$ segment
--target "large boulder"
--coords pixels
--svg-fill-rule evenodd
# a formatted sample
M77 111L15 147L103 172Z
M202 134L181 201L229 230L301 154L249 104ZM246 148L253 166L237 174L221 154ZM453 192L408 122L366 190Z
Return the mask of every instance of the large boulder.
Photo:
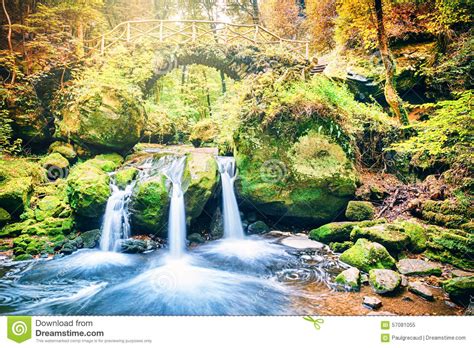
M369 282L372 287L376 293L381 294L389 293L394 291L400 286L401 282L401 276L396 272L391 270L385 269L372 269L369 273Z
M340 260L363 271L368 272L372 269L392 269L395 265L395 260L381 244L375 242L371 242L362 238L357 240L354 246L343 252L340 256Z
M352 230L356 227L368 227L373 226L378 224L382 224L387 221L383 219L379 219L371 221L351 222L333 222L319 227L310 231L309 236L310 238L324 243L336 242L340 242L349 241Z
M396 225L390 224L381 224L377 225L368 227L356 227L352 230L351 235L351 239L356 240L359 238L365 238L369 240L377 242L381 244L391 251L399 252L405 249L405 247L409 244L410 240L408 235L404 234L400 228Z
M375 208L371 202L357 201L349 201L345 214L346 218L351 221L357 221L370 220L374 218L375 212Z
M145 125L146 117L144 110L138 98L126 89L103 84L97 84L88 88L84 87L75 89L73 104L61 109L62 119L58 122L60 135L86 145L118 151L128 151L138 142Z
M259 147L257 151L246 143L237 141L237 163L240 179L237 186L240 196L265 215L283 217L285 221L301 224L325 223L333 220L346 205L355 192L356 186L356 173L352 164L342 147L333 141L330 137L313 131L294 140L286 139L280 139L261 134L259 140Z
M138 174L138 169L137 169L133 167L129 167L120 170L115 173L115 182L118 187L123 190L128 185L135 179Z
M443 273L439 265L433 263L418 259L401 259L396 265L400 273L406 275L434 275L439 276Z
M356 291L360 290L360 271L356 268L352 267L348 269L343 271L335 278L335 282L342 285L349 290Z
M452 298L458 301L465 305L468 305L474 295L474 276L469 276L465 277L458 277L448 280L443 283L443 288L450 296Z
M188 220L194 219L200 216L206 204L213 194L217 186L218 178L217 166L214 154L211 152L202 152L194 151L187 156L186 169L185 167L184 179L189 185L185 193L186 215Z

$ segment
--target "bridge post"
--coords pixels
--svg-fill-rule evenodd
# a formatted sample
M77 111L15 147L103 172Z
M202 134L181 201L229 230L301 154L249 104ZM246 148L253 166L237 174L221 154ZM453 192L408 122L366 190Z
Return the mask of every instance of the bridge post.
M130 42L131 38L131 23L129 22L127 22L127 42Z

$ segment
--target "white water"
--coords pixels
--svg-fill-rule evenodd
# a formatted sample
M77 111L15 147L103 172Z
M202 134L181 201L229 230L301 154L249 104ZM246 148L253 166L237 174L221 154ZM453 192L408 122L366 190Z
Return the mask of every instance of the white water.
M237 176L236 170L235 159L232 157L217 157L216 160L218 164L218 168L221 175L222 188L223 206L224 233L224 237L230 239L242 239L245 237L239 210L234 190L234 183Z
M179 258L184 255L186 246L186 224L185 211L184 194L182 188L182 176L184 171L185 161L186 158L184 156L174 160L164 173L171 182L172 184L172 189L169 214L168 231L168 240L171 258Z
M111 182L112 194L108 200L104 217L101 234L100 245L100 249L103 251L117 251L119 247L119 240L130 238L130 227L128 209L128 205L129 199L132 193L135 182L130 183L124 190L120 190L118 186Z

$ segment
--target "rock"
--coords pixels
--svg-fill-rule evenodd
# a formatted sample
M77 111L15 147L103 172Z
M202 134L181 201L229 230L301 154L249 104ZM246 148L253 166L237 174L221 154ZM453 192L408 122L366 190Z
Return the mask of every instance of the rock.
M395 266L395 260L381 244L369 241L361 238L357 240L354 246L343 252L340 256L340 260L367 273L372 269L379 269L383 268L390 269Z
M324 248L324 244L314 241L310 240L307 236L291 236L285 238L281 240L281 244L297 249L320 249Z
M61 110L62 118L57 124L59 132L62 136L72 139L76 142L98 148L119 151L128 151L139 141L145 126L146 118L144 110L139 98L132 92L132 88L124 88L103 83L91 81L92 85L87 88L72 86L71 93L75 93L72 104Z
M348 249L354 245L354 243L350 241L339 243L341 242L331 242L329 245L330 249L334 252L337 253L341 253Z
M405 234L409 237L410 241L408 248L409 248L411 252L415 253L419 253L423 252L426 248L427 239L425 227L413 220L406 220L399 222L397 220L397 225L402 228L401 232Z
M347 219L351 221L355 221L372 220L375 214L375 208L371 202L357 201L349 201L346 211L345 215Z
M423 219L440 226L457 229L462 225L469 222L474 216L474 211L469 205L457 200L450 199L442 201L429 200L423 201L422 214Z
M373 289L377 294L384 294L392 292L396 290L400 286L401 282L401 276L396 272L391 270L385 269L372 269L369 273L369 282Z
M409 284L408 277L402 274L401 277L401 286L404 287L408 287Z
M67 180L68 188L68 196L71 207L76 214L81 216L90 218L99 217L104 213L106 204L110 193L109 181L110 181L109 175L102 169L101 165L103 161L100 159L97 160L94 159L75 165L71 170Z
M217 164L214 156L214 152L191 152L187 157L184 178L190 182L185 194L186 214L188 221L196 218L201 215L208 201L214 193L217 186L218 180Z
M247 221L250 223L256 222L258 220L257 213L254 211L252 211L247 214Z
M355 226L364 227L372 226L374 225L383 223L386 221L383 219L373 221L353 222L333 222L322 226L316 229L311 230L309 234L310 238L321 242L326 244L330 242L342 242L350 240L350 235Z
M205 118L196 123L192 128L191 133L189 139L195 147L199 147L203 145L208 145L214 143L219 133L219 128L215 121L210 118Z
M292 236L292 233L290 232L286 232L274 230L267 233L267 236L275 237L279 238L284 237L288 237Z
M83 241L83 247L86 248L94 248L98 245L100 240L101 232L99 229L95 229L85 232L81 233L81 237Z
M66 178L68 174L69 162L65 157L58 153L52 153L42 159L40 162L47 172L48 179L52 181L60 178L62 179Z
M11 215L5 209L1 208L0 209L0 228L2 227L6 224L11 220Z
M453 269L451 273L452 273L453 277L465 277L474 276L474 273L472 272L465 271L457 269Z
M124 190L126 186L130 184L136 177L138 173L138 169L132 167L128 167L120 170L115 173L115 182L118 187L122 190Z
M375 297L364 296L363 299L363 305L368 307L371 309L377 309L381 307L382 305L382 301L379 299Z
M441 276L442 272L441 268L437 265L433 263L424 261L419 259L402 259L395 265L400 273L406 275L432 275Z
M419 282L410 282L408 288L409 291L427 300L431 301L435 300L433 294L430 289L426 286Z
M65 142L57 141L55 142L54 142L49 146L48 151L50 153L57 153L61 155L65 158L69 160L74 160L77 156L76 152L71 144Z
M76 251L77 251L77 247L74 242L73 244L71 241L67 242L62 246L62 247L60 251L62 254L67 255L71 254Z
M121 165L123 161L123 157L120 155L116 153L109 153L105 154L101 154L96 156L92 159L86 162L90 165L98 168L105 172L109 173L114 171Z
M348 290L357 291L360 289L360 271L356 268L352 267L348 269L343 271L335 278L335 282L344 285Z
M190 234L187 238L189 242L194 243L201 244L205 242L205 239L198 233L192 233L194 234Z
M133 239L126 239L121 242L121 252L131 254L142 253L146 251L147 249L147 242L143 240Z
M361 284L366 285L370 284L369 283L369 279L368 274L364 273L362 274L361 275L360 280Z
M54 236L62 234L67 234L73 231L74 225L74 221L71 217L67 218L60 218L48 217L43 220L45 221L38 222L32 219L28 219L21 222L16 223L5 226L0 232L0 237L14 237L23 234L45 236Z
M399 252L405 249L409 242L409 237L405 234L401 232L396 225L390 224L382 224L369 227L361 227L355 226L351 233L351 239L356 240L360 238L364 238L381 244L391 251Z
M470 276L468 277L458 277L447 280L442 284L443 289L449 294L450 298L456 301L460 302L464 305L468 305L470 303L471 299L474 295L474 276Z
M32 255L26 254L20 254L22 255L18 255L14 256L13 261L26 261L31 260L33 259Z
M217 239L222 237L224 233L223 220L222 214L220 208L217 208L213 215L210 226L210 233L213 239Z
M254 134L264 128L260 128L251 134L259 137L259 150L255 152L254 145L247 143L249 137L236 137L237 154L236 159L239 170L239 180L236 184L237 191L247 204L250 209L255 209L267 216L284 217L282 221L299 225L319 224L326 223L335 219L338 211L344 208L355 192L357 176L355 169L342 148L328 137L315 131L288 141L280 137L273 138L266 134ZM239 131L244 132L247 125L243 124Z
M269 227L263 222L261 221L256 221L248 226L247 231L247 232L249 235L256 234L262 234L266 233L270 231Z
M163 175L159 175L150 178L137 184L132 195L130 204L131 220L132 228L136 230L140 230L144 232L162 237L166 237L167 233L166 227L169 202L170 200L166 184L167 178Z

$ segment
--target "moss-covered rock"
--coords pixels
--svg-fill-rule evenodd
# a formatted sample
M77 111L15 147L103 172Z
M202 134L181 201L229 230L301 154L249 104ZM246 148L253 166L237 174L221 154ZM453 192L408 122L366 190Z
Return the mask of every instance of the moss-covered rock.
M56 180L59 178L66 178L68 174L69 162L65 157L58 153L52 153L47 156L43 158L40 162L47 172L48 180Z
M356 268L350 268L348 269L343 271L335 278L335 282L342 285L348 289L349 290L354 291L358 291L360 288L360 271Z
M138 169L132 167L128 167L120 170L115 173L115 182L118 187L123 190L128 185L135 179L138 173Z
M266 233L270 231L270 229L267 224L266 224L262 221L257 221L247 226L247 232L249 235L256 234L262 234Z
M372 269L392 269L395 265L395 260L381 244L375 242L371 242L366 239L361 238L350 248L342 253L340 256L340 260L365 272L368 272Z
M95 248L98 244L100 240L101 232L99 229L96 229L84 232L83 232L79 235L82 239L84 248Z
M357 201L349 201L345 214L346 218L351 221L357 221L370 220L374 218L375 212L375 208L371 202Z
M351 233L355 226L363 227L367 227L372 226L386 222L386 220L382 219L372 221L352 222L333 222L322 226L316 229L311 230L309 234L310 238L324 243L335 242L340 242L349 241Z
M351 241L346 241L344 242L333 242L329 243L329 246L332 251L336 253L341 253L347 250L355 244Z
M396 272L391 270L385 269L372 269L369 273L369 282L372 287L377 294L384 294L392 292L396 290L400 286L401 282L401 276Z
M0 209L0 228L2 227L11 220L11 215L5 209L1 208Z
M443 282L442 286L445 291L449 294L451 298L461 301L463 304L468 305L474 295L474 276L467 277L457 277Z
M166 229L167 213L170 199L167 187L165 175L159 175L137 184L132 195L130 206L132 226L134 230L140 233L148 233L166 237Z
M77 154L72 145L68 143L60 141L56 141L51 144L48 149L49 154L50 153L57 153L61 155L65 158L69 160L74 160L77 156Z
M67 180L68 188L68 196L70 204L74 212L78 215L86 217L98 217L102 215L105 209L106 203L110 194L109 180L109 176L102 168L112 165L115 170L115 164L111 161L96 158L77 165L73 167Z
M427 245L427 249L424 254L430 259L452 264L457 267L468 270L474 270L474 236L470 233L460 230L438 228L440 227L431 226L427 231L428 240Z
M426 248L427 238L426 232L426 228L422 225L413 220L406 220L404 221L397 221L396 224L402 229L402 233L406 234L409 238L410 242L408 247L410 251L415 253L419 253L423 252Z
M391 224L382 224L369 227L360 227L356 226L351 233L351 239L356 240L360 238L365 238L371 241L377 242L381 244L391 251L399 252L405 249L409 242L409 237L405 234L400 231L402 231L397 225Z
M237 186L239 194L265 215L283 217L285 221L300 224L308 224L323 223L333 220L345 206L356 190L356 174L350 161L341 147L326 136L315 132L311 132L294 140L273 138L262 133L259 139L259 149L256 150L244 143L237 147L237 166L239 170L239 180Z
M96 167L108 173L114 171L121 165L123 161L123 157L120 155L116 153L109 153L107 154L101 154L96 156L92 159L86 162L87 163L92 166Z
M136 95L131 94L127 88L122 88L98 83L88 88L75 89L74 100L73 104L62 110L62 118L58 123L60 134L77 142L102 148L120 151L128 151L138 142L145 125L146 119L144 109Z
M431 200L426 200L422 206L422 218L432 223L449 228L460 228L461 225L471 222L474 216L474 208L467 203L456 200L435 201Z
M48 254L53 253L54 251L52 244L47 238L38 236L21 235L13 240L13 253L15 257L15 261L18 258L22 258L22 255L29 255L30 257L25 259L31 259L31 256L45 253Z
M212 120L207 118L197 122L193 127L189 139L194 146L199 147L203 145L208 145L214 143L218 135L219 131L217 124Z
M190 220L198 217L202 212L206 204L213 194L217 186L218 181L217 166L213 153L197 152L192 152L187 157L186 166L184 176L184 181L188 181L189 185L185 193L185 199L187 219Z
M406 275L432 275L441 276L442 272L441 268L437 265L431 262L427 262L423 260L417 259L401 259L396 265L400 273Z

